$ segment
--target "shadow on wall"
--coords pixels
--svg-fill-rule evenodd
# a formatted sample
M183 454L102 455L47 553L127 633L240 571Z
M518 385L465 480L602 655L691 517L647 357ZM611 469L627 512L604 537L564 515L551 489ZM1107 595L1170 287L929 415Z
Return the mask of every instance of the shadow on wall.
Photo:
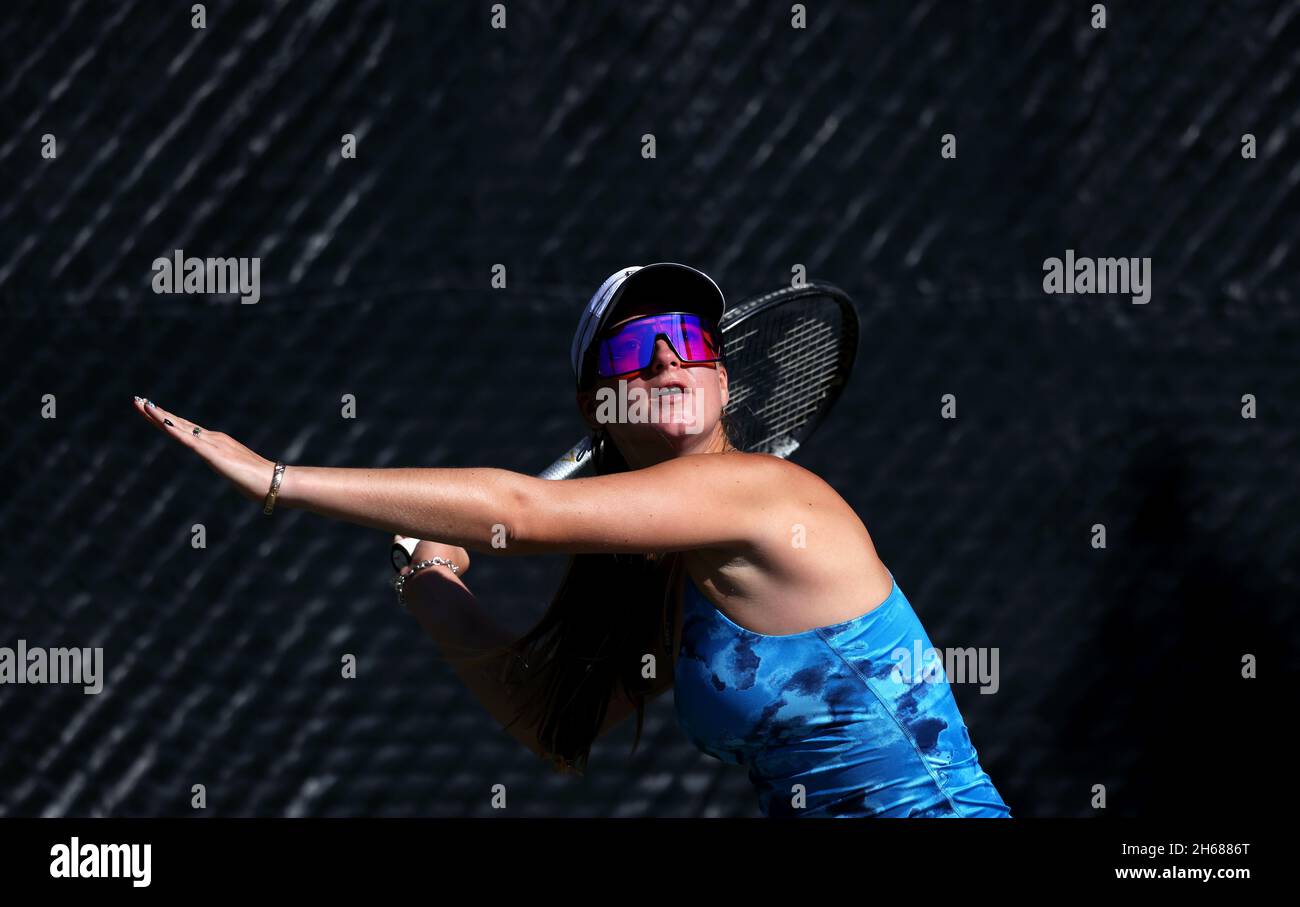
M1284 589L1264 568L1225 560L1222 553L1240 548L1220 535L1208 534L1192 525L1191 475L1186 447L1163 431L1135 452L1117 487L1120 496L1139 503L1128 526L1110 525L1108 570L1098 572L1080 602L1103 613L1080 659L1061 672L1061 719L1053 749L1060 757L1063 774L1077 781L1078 815L1159 816L1241 815L1276 810L1273 794L1253 795L1236 775L1244 754L1278 739L1270 725L1287 713L1278 695L1277 666L1284 664L1281 628L1270 614L1282 614ZM1257 657L1262 679L1243 679L1242 657L1248 653ZM1093 811L1091 801L1093 784L1106 786L1107 809Z

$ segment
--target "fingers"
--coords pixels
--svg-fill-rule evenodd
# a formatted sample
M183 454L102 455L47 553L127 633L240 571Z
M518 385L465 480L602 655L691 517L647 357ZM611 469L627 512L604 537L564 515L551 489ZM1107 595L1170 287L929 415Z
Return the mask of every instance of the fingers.
M168 428L164 423L161 418L155 418L156 406L146 399L139 397L134 397L134 406L137 412L150 424L165 435L170 435Z
M410 561L398 571L399 575L404 575L410 572ZM400 535L394 535L393 538L392 544L398 544L405 540L407 537Z
M210 439L204 437L205 432L192 422L166 410L146 398L134 397L134 406L139 413L158 429L173 439L193 446L194 442L206 442Z
M170 412L155 404L148 409L152 417L162 422L165 427L178 429L182 433L193 436L194 423L180 416Z

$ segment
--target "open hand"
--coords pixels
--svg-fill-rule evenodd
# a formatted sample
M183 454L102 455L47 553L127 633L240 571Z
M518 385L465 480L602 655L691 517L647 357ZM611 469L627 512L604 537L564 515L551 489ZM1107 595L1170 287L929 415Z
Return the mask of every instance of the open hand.
M213 470L231 483L242 496L252 501L262 502L269 491L276 463L258 455L226 434L205 429L138 396L134 401L135 409L162 433L199 456Z

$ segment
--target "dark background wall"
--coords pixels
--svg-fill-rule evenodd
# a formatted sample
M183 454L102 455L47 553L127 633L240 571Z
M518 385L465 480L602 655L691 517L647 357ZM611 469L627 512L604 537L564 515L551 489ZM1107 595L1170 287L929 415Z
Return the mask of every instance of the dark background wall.
M189 3L7 3L0 24L0 340L3 466L0 645L104 646L107 681L98 697L67 687L0 687L0 815L188 815L192 784L208 786L208 815L490 815L487 787L507 783L513 815L718 816L757 814L746 775L696 753L677 728L670 696L651 705L640 750L630 759L631 724L597 746L586 779L556 777L495 727L392 598L386 536L293 511L266 518L128 411L137 393L288 462L340 465L496 466L534 473L581 435L566 359L575 320L589 293L618 266L684 260L713 274L732 301L788 283L795 264L855 295L864 329L855 381L821 435L798 456L855 506L937 645L998 647L1001 690L953 687L985 766L1018 817L1271 812L1296 650L1300 292L1296 281L1299 2L1108 3L1108 28L1092 29L1089 2L810 3L807 30L790 28L790 3L508 3L508 29L491 29L489 3L207 3L207 29L191 29ZM192 255L261 257L262 302L152 293L150 263L180 247ZM484 605L520 631L539 616L559 577L562 559L477 557L469 582ZM1044 295L1042 262L1070 248L1089 256L1151 256L1153 298ZM359 657L357 680L338 678L343 653ZM1240 678L1245 653L1259 657L1261 680ZM340 159L341 134L358 136L358 158ZM946 393L958 397L958 420L938 417ZM1090 808L1093 784L1107 785L1108 809ZM957 136L958 158L940 158L942 134ZM340 418L341 395L356 395L357 419ZM1092 524L1107 525L1108 548L1090 546ZM192 524L206 525L208 548L190 547ZM1258 158L1242 159L1242 134L1257 136ZM40 418L43 394L56 395L57 419ZM1242 419L1242 395L1256 395L1258 419ZM641 158L642 134L657 136L657 158ZM57 138L56 160L39 155L45 133ZM505 290L489 284L496 263L508 268Z

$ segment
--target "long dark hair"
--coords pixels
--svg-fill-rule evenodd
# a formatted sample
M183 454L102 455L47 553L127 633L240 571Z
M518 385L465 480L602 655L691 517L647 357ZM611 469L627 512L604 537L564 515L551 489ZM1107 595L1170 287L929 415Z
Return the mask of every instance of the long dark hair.
M631 752L640 744L646 699L671 682L673 628L675 623L677 582L682 566L679 552L662 555L592 553L572 555L561 583L542 619L525 635L500 651L506 654L502 678L523 695L510 697L520 703L513 721L535 730L539 750L558 773L585 775L590 748L600 732L612 697L621 694L636 706L636 732ZM629 466L604 428L592 431L594 471L600 476L629 470ZM645 677L646 655L654 655L654 677ZM730 441L733 430L724 412L721 429Z
M590 553L571 555L561 584L541 621L511 647L515 653L513 682L523 685L526 696L515 719L536 728L538 744L557 772L584 774L591 745L597 737L613 696L621 690L637 705L637 721L633 752L639 744L646 699L656 681L641 678L645 654L654 654L655 675L670 669L671 657L664 641L664 628L671 625L671 592L668 581L675 576L676 555ZM628 470L628 465L607 433L600 429L592 434L595 473L604 475Z

